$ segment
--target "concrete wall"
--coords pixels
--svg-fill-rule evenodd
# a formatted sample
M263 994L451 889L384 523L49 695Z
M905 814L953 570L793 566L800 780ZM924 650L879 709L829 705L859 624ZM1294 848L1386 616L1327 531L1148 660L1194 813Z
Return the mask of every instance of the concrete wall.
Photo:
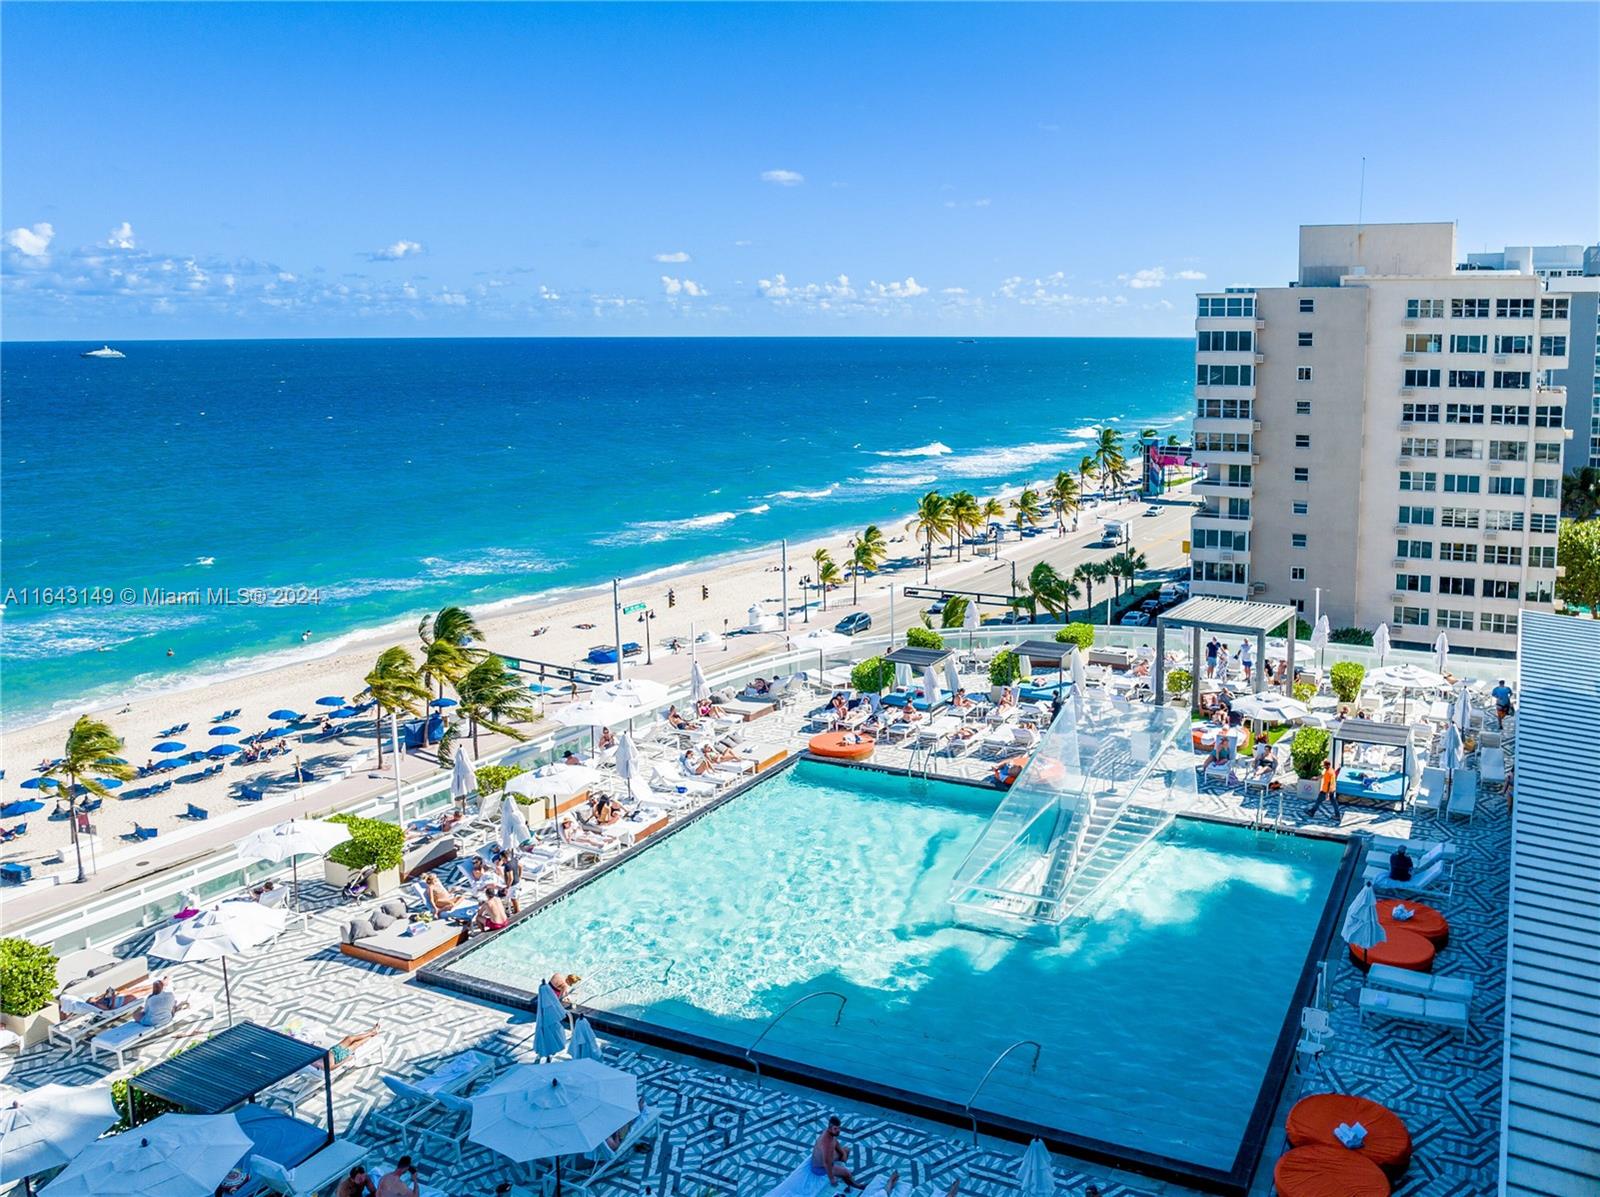
M1312 225L1300 227L1300 282L1307 286L1336 286L1341 276L1354 274L1435 276L1448 274L1456 267L1454 223L1418 223L1370 225Z

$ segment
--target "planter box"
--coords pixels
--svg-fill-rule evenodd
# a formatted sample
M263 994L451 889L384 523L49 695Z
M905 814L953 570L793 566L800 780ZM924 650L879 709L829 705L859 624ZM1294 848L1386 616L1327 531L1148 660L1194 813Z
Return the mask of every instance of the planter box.
M17 1035L21 1041L21 1049L24 1050L47 1039L51 1028L60 1021L59 1008L52 1004L32 1015L18 1016L8 1014L0 1016L0 1020L6 1029Z
M399 887L400 879L398 867L376 871L368 880L368 891L374 897L381 897ZM323 864L325 880L330 884L341 889L350 882L359 870L353 870L333 861L325 860Z

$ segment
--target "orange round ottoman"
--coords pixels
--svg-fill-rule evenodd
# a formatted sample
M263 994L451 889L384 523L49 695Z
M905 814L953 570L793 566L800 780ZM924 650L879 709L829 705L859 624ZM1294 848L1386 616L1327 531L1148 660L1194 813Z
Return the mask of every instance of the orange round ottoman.
M1399 929L1422 936L1434 944L1437 950L1448 946L1450 932L1448 920L1436 909L1428 905L1401 899L1382 899L1377 904L1380 922L1390 934ZM1393 917L1393 910L1398 905L1403 905L1413 913L1410 918L1403 920Z
M874 738L845 732L825 732L812 737L808 743L809 751L814 755L827 758L850 760L864 760L872 756L875 746Z
M1398 1180L1407 1171L1412 1153L1412 1140L1404 1123L1396 1114L1379 1103L1357 1096L1333 1093L1309 1096L1298 1102L1289 1113L1286 1123L1287 1140L1295 1147L1328 1146L1346 1154L1360 1155L1375 1164L1392 1180ZM1367 1129L1367 1136L1360 1148L1350 1149L1343 1146L1333 1134L1337 1126L1357 1122Z
M1359 1153L1340 1146L1319 1146L1294 1147L1279 1159L1274 1169L1274 1186L1279 1197L1390 1197L1391 1183L1381 1169Z
M1364 972L1372 964L1383 964L1414 971L1431 972L1435 955L1434 945L1425 937L1409 930L1399 929L1386 923L1384 927L1387 935L1386 940L1370 949L1362 949L1352 945L1349 950L1352 959Z

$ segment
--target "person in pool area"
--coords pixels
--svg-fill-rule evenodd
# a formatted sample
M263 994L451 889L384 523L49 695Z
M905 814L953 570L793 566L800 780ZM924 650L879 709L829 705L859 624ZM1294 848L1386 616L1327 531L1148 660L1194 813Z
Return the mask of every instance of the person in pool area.
M951 700L951 705L953 709L966 709L973 706L972 700L968 697L964 688L958 688Z
M487 890L474 919L474 926L487 931L496 931L504 929L510 922L504 902L505 892L503 888L495 886Z
M603 729L598 744L599 751L606 751L615 748L617 743L616 737L611 729L608 727Z
M1501 679L1491 692L1495 701L1497 717L1502 721L1512 713L1512 692L1505 679Z
M1389 875L1391 879L1398 881L1410 881L1414 863L1404 844L1400 844L1391 855L1389 863Z
M604 837L579 827L569 815L561 820L560 828L563 839L566 843L580 847L599 849L607 847L608 843Z
M601 795L592 800L591 806L592 816L595 823L601 825L606 825L614 823L620 820L623 814L621 807L613 800L605 795Z
M844 1166L848 1156L848 1148L841 1142L842 1130L841 1120L836 1115L830 1117L826 1126L814 1144L810 1164L811 1171L814 1175L827 1178L830 1182L837 1181L847 1187L866 1188L863 1183L856 1181L850 1170Z
M338 1068L351 1059L356 1049L362 1044L377 1036L380 1032L380 1024L374 1023L369 1030L345 1036L330 1047L325 1065L329 1068Z
M578 974L557 974L552 975L549 979L549 984L563 1002L567 1001L571 990L582 980Z
M1328 802L1335 823L1340 824L1342 820L1337 791L1337 774L1328 758L1322 764L1318 799L1307 815L1307 819L1316 818L1324 802Z
M335 1197L377 1197L377 1188L363 1164L355 1164L335 1188Z
M424 873L421 878L428 903L438 915L445 915L459 905L464 900L449 891L439 880L436 874L430 871Z

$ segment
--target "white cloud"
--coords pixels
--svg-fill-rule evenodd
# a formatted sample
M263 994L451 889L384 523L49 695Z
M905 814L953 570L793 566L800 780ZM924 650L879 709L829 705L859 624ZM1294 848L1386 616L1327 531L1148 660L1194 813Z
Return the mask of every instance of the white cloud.
M1157 266L1140 270L1130 274L1120 274L1117 279L1133 289L1149 289L1161 287L1168 277L1164 267Z
M917 283L914 277L909 276L904 280L884 284L874 281L868 285L868 297L875 300L888 299L908 299L927 294L928 288Z
M874 280L860 287L853 283L848 275L840 274L830 281L817 283L793 283L782 273L757 281L757 293L763 298L780 306L807 308L820 311L890 311L890 305L914 299L927 294L929 289L916 281L913 276L885 283Z
M1173 277L1178 280L1189 281L1204 281L1208 276L1203 272L1195 270L1182 270L1177 272Z
M684 263L691 260L691 254L681 251L658 253L654 255L654 261L661 263Z
M297 281L296 277L293 273L286 271L278 271L277 278L279 282L290 283Z
M762 172L760 176L762 181L779 186L791 187L800 185L804 183L804 177L800 172L784 169L770 169Z
M734 242L735 247L739 247L742 248L751 246L753 242L747 239L741 239Z
M1058 309L1112 308L1125 306L1128 302L1127 296L1090 296L1078 294L1070 290L1064 272L1057 271L1049 275L1029 279L1021 275L1005 278L995 294L1024 306Z
M940 294L958 296L967 294L967 289L958 287L950 287L942 288Z
M401 239L385 248L368 255L369 260L376 261L394 261L416 256L424 253L424 248L421 243L414 241Z
M559 301L562 297L559 293L549 288L543 284L540 284L538 290L539 297L543 300L552 302Z
M47 255L50 243L54 236L53 225L47 222L39 222L30 227L18 227L5 234L5 241L23 255L34 258L41 258Z
M466 295L462 293L444 289L431 298L434 303L445 306L466 306L468 302Z
M706 290L694 280L685 278L681 279L669 276L663 275L660 280L664 291L668 296L702 297L707 294Z
M135 235L129 221L123 221L120 225L109 232L105 243L109 248L128 250L135 248Z

